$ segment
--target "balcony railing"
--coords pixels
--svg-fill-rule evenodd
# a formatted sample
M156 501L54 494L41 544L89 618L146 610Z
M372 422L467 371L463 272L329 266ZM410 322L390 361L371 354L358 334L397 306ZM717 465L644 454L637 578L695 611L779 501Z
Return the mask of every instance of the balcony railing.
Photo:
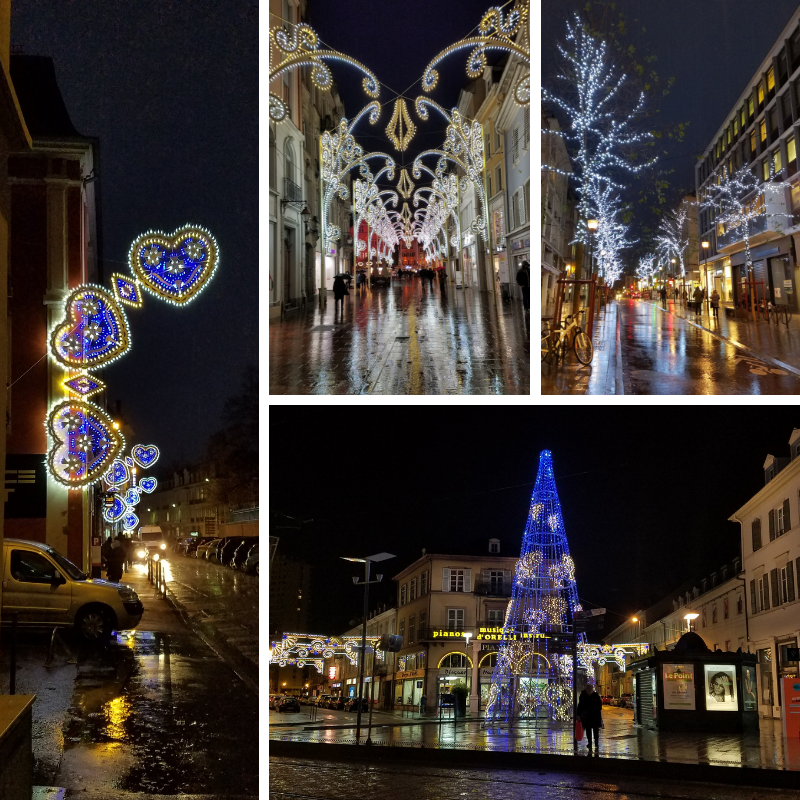
M717 236L717 250L720 251L742 241L744 237L744 225L731 229L721 236ZM749 222L749 236L751 240L760 234L766 233L768 229L768 217L762 216ZM775 223L772 224L774 229Z
M288 178L285 178L285 187L284 200L288 202L302 202L302 193L300 187Z
M512 594L512 588L511 581L486 581L476 580L474 588L474 593L481 596L510 598Z

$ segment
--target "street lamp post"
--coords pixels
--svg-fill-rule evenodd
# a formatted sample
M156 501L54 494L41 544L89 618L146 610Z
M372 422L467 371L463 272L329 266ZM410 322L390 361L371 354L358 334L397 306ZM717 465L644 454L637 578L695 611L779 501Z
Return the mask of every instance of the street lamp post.
M358 707L357 716L356 744L360 744L360 737L364 672L364 663L366 647L366 634L368 610L368 588L371 583L380 583L383 576L379 574L376 581L370 581L370 563L375 562L381 562L395 557L394 555L383 552L366 558L359 558L341 557L346 561L365 563L365 578L361 582L358 577L353 577L354 585L364 584L364 604L362 630L361 655L359 669Z
M469 676L469 658L468 654L469 642L470 639L473 634L469 632L464 632L465 642L465 685L467 685L467 679ZM472 695L473 688L470 681L468 698Z
M593 275L593 265L592 261L593 251L593 235L598 226L598 220L594 219L587 219L587 227L589 231L589 276ZM592 310L590 314L594 313Z
M672 266L672 273L673 275L675 274L675 270L676 258L675 260L674 258L670 260L670 262Z
M707 307L707 312L709 308L709 301L710 293L708 290L707 259L709 245L709 241L702 241L701 245L704 251L704 260L705 282L706 299Z
M684 615L684 618L687 622L687 632L692 630L692 622L701 615L699 613L690 611Z

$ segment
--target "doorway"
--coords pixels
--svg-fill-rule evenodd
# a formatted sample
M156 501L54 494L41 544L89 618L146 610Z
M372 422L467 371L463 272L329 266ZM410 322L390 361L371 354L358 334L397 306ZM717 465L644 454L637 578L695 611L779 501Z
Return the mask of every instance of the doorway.
M283 282L284 286L283 299L284 305L289 305L292 296L291 285L294 242L294 229L285 227L284 232L284 278Z

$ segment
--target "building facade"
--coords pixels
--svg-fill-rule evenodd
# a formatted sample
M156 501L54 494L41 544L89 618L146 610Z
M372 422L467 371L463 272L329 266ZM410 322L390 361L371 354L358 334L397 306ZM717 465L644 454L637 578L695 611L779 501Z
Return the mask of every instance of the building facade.
M99 520L91 486L84 492L71 490L48 478L45 463L50 443L43 423L51 406L70 397L62 383L67 374L53 359L41 359L47 348L49 333L63 317L65 301L70 292L85 282L102 283L98 214L100 168L98 140L82 136L73 127L58 86L53 61L48 57L17 54L10 57L10 69L20 106L28 122L32 145L29 151L8 158L8 182L10 189L10 228L8 285L9 381L6 435L6 535L47 543L85 569L90 570L90 532ZM104 407L105 396L98 396L92 401Z
M758 656L757 673L759 709L762 716L779 717L781 708L780 677L798 676L798 660L794 658L800 637L800 600L797 589L797 577L800 569L800 429L794 429L789 440L789 458L768 456L764 463L765 486L731 516L729 520L740 523L744 571L747 588L746 608L748 615L748 644Z
M791 187L773 194L768 192L765 210L775 216L761 216L752 223L750 240L755 281L762 281L767 299L778 304L788 305L797 313L797 238L800 234L800 184L797 172L797 143L800 132L800 8L798 8L706 148L696 167L697 201L702 202L712 196L720 175L724 170L732 172L748 164L759 180L768 181L771 168L778 178L791 183ZM709 241L708 264L708 287L719 291L723 301L737 303L743 294L742 282L748 280L742 228L726 228L715 218L712 210L700 210L699 215L700 239ZM702 264L701 282L705 285L706 264Z
M168 539L177 539L194 535L201 537L225 535L220 531L221 524L227 521L226 515L212 499L214 476L204 471L184 469L160 480L157 489L151 494L143 497L139 510L141 525L158 525Z

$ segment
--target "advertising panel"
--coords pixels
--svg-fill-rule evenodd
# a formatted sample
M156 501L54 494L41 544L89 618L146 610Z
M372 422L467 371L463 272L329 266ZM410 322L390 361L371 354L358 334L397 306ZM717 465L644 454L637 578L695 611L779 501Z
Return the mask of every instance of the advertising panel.
M739 707L736 689L736 674L734 665L718 665L704 664L705 676L706 710L711 711L738 711Z
M785 737L795 739L800 737L800 679L792 677L784 677L782 680L782 695L784 700L783 717L783 729Z
M664 710L695 710L695 698L693 664L662 664L663 684Z
M758 703L757 694L756 669L754 665L744 665L742 669L743 681L743 711L756 711Z

